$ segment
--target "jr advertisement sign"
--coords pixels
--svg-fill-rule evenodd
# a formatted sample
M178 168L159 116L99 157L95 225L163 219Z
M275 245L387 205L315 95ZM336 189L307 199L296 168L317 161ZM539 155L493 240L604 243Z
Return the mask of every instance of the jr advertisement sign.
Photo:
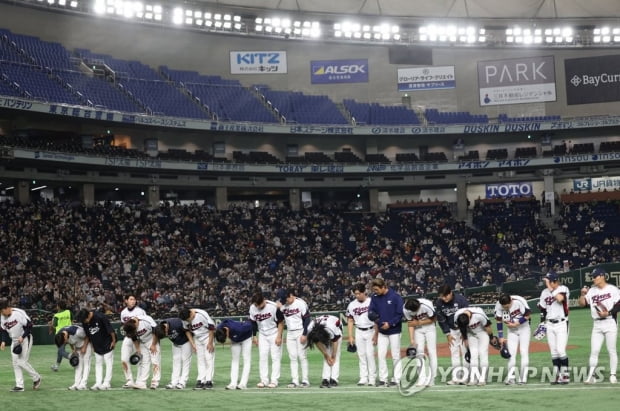
M616 101L620 101L620 55L610 55L606 56L601 56L584 58L566 59L564 64L565 70L567 101L568 105L595 103Z
M513 182L515 183L493 184L486 184L486 199L497 198L527 197L533 195L533 188L531 183L527 182Z
M578 179L573 180L573 191L596 191L605 190L612 191L620 189L620 177L616 176L614 177L588 178Z
M287 57L285 51L230 51L230 60L231 74L287 74Z
M398 69L398 91L410 91L436 89L451 89L456 87L454 66L442 66L438 67L428 67L412 68Z
M555 69L553 56L543 56L541 57L528 57L504 60L484 61L478 62L479 97L481 106L513 104L556 101Z
M311 80L311 84L349 83L367 83L369 79L368 59L359 59L357 60L330 60L310 61Z

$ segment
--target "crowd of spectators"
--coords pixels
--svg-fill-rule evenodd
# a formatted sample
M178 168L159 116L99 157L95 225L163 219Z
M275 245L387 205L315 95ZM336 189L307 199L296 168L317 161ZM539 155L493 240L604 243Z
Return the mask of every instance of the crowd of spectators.
M491 285L527 278L554 267L559 272L565 259L580 265L614 261L618 254L618 238L585 250L587 259L579 259L583 244L557 243L542 225L517 227L494 220L478 229L455 219L445 206L431 205L412 209L400 208L377 214L352 213L336 208L312 208L295 211L273 205L259 208L236 206L224 212L204 205L163 204L159 209L148 209L144 205L104 203L87 209L79 204L39 201L28 205L0 202L0 294L9 297L18 307L51 311L60 299L69 302L75 310L85 307L102 309L112 315L121 312L124 293L135 291L147 311L157 318L178 311L181 306L205 307L212 315L246 315L252 292L259 288L269 295L280 288L294 286L314 311L342 310L351 298L351 284L381 276L401 295L433 293L446 281L457 289ZM499 215L514 212L514 205L505 203L492 213ZM491 215L491 209L485 205L484 214Z

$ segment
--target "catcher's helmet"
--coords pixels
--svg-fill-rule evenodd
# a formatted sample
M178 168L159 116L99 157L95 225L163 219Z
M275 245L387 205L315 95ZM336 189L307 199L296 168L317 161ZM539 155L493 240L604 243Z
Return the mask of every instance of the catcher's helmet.
M131 355L129 359L129 361L132 365L136 365L141 361L142 357L140 354L136 353L132 355Z
M357 348L356 344L352 344L350 342L347 346L347 351L351 353L355 353L357 352Z
M76 353L72 353L69 358L69 362L72 367L77 367L79 364L79 355Z
M18 344L13 347L12 352L17 355L20 355L22 352L22 345L20 344Z
M501 348L500 351L500 355L505 359L509 359L511 356L506 344L504 343Z
M410 346L406 349L406 353L407 357L411 358L416 357L417 353L417 348L414 346Z

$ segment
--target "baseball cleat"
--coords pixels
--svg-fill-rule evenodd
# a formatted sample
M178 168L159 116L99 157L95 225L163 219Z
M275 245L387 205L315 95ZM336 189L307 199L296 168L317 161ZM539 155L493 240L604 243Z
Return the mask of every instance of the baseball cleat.
M330 379L329 382L330 386L333 387L337 387L339 382L334 379Z
M110 390L111 388L110 384L106 383L105 383L101 385L99 389L102 390Z
M171 383L170 383L166 385L165 388L166 389L175 389L176 385Z
M213 385L212 381L208 381L204 383L203 388L204 389L213 389Z
M85 386L87 385L78 385L76 389L76 390L83 391L89 389Z
M329 388L330 386L330 384L328 380L327 379L323 379L321 383L320 388Z
M99 384L95 384L89 388L91 389L89 390L96 391L101 389Z
M195 387L192 389L197 390L199 390L204 389L204 385L201 381L197 381Z
M16 386L14 387L9 391L12 392L24 392L24 389L25 388Z
M233 384L230 384L226 386L225 389L228 390L235 390L236 388L237 387Z
M267 385L262 382L258 382L260 383L257 383L257 388L265 388L266 386Z
M310 383L306 381L303 381L300 386L302 388L308 388L310 387Z
M247 386L245 385L239 385L235 388L238 390L247 390Z
M591 376L589 376L584 382L584 384L588 385L592 385L596 383L597 381L595 377Z
M358 381L357 385L359 386L363 386L368 385L368 381L364 380L359 380L361 381Z
M514 378L510 378L505 381L505 385L515 385L516 383L515 379Z
M176 385L175 384L174 389L181 390L185 389L185 385L181 383L180 383Z
M33 382L33 390L38 390L40 388L41 382L41 377L38 378L38 379Z
M129 380L128 379L122 387L124 389L129 389L133 387L133 381Z
M57 372L59 368L58 365L54 364L56 365L53 365L50 367L52 371Z
M297 388L299 385L295 383L292 382L288 384L287 387L288 388Z
M70 386L66 389L73 391L77 390L77 386L75 385L71 385L73 386Z
M610 375L609 379L609 383L613 384L617 384L617 380L616 376L612 374L613 375Z
M271 384L270 382L267 386L267 388L274 389L272 388L277 388L278 384L276 383L271 382Z

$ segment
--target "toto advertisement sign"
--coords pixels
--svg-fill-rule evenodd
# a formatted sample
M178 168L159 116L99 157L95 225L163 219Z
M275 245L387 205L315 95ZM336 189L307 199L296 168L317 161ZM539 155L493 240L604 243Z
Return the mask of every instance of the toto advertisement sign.
M515 183L493 184L486 184L486 199L495 198L527 197L533 195L533 188L531 183L525 182L513 182Z
M595 57L568 59L565 60L565 71L567 99L567 105L620 101L620 55L609 55Z

